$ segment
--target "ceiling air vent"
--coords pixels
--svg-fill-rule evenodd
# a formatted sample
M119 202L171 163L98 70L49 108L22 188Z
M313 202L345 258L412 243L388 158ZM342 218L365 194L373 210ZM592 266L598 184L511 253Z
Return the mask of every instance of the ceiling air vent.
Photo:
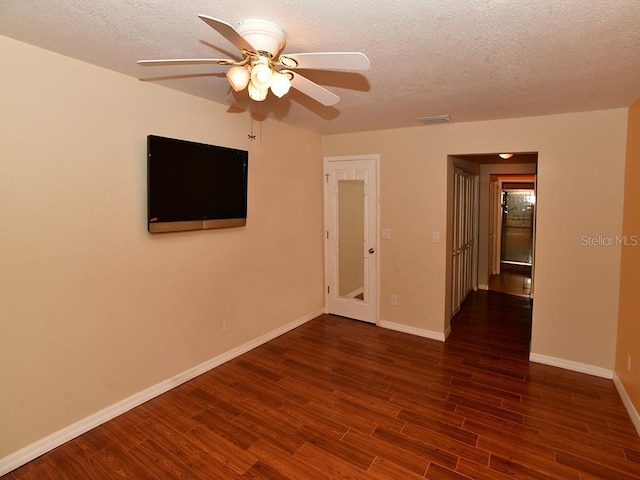
M418 118L418 121L425 125L439 123L445 123L450 121L449 116L450 115L437 115L439 116L434 116Z

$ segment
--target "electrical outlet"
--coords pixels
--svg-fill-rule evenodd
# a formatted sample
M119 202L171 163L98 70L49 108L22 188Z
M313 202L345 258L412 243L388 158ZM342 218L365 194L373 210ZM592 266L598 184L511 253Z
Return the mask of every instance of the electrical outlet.
M231 323L229 318L224 318L223 321L223 331L227 331L230 329Z
M627 368L628 372L631 372L632 357L631 354L627 354Z
M390 297L390 302L392 306L396 306L397 304L397 295L393 294Z

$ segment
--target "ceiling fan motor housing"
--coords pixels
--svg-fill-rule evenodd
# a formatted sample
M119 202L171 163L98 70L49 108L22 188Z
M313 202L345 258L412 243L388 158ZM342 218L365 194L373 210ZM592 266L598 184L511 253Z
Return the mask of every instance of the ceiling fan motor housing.
M285 46L285 34L283 29L275 23L260 19L248 19L241 22L237 28L238 33L251 45L258 51L268 52L276 59Z

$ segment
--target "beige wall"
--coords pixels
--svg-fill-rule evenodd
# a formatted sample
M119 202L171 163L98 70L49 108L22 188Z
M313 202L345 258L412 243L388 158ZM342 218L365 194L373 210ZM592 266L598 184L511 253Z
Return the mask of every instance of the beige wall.
M0 458L119 401L253 339L323 309L322 176L321 136L268 120L261 128L262 138L249 142L250 120L248 114L228 114L225 107L0 37L0 55L2 59L0 132L0 390ZM150 133L250 150L248 224L243 228L151 235L146 230L146 135ZM222 332L223 317L231 319L231 330Z
M619 315L618 323L617 350L615 369L616 374L621 381L636 410L640 410L640 304L638 297L640 282L640 244L632 245L636 241L640 242L640 98L631 107L629 113L625 183L623 225L623 233L627 238L630 245L622 248ZM630 373L627 369L627 354L632 356L632 368Z
M494 121L424 126L393 130L327 136L323 138L323 155L381 154L380 203L381 228L392 228L392 239L380 241L380 283L381 319L432 332L444 332L448 312L445 306L446 238L439 244L432 243L432 231L446 232L447 219L447 156L502 151L539 151L536 265L536 298L534 309L532 352L537 355L612 370L614 366L620 254L620 247L585 247L580 243L583 235L615 235L621 232L622 191L623 187L627 109ZM398 294L398 307L389 306L390 294Z

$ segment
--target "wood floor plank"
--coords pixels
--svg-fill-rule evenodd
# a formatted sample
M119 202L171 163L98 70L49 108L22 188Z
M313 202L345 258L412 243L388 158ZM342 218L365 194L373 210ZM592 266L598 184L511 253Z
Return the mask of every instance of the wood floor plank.
M389 479L416 480L424 480L424 475L407 470L389 461L379 457L376 457L368 472L373 478L382 480Z
M349 431L342 440L347 444L359 449L370 452L375 456L374 461L382 459L406 471L410 471L417 474L423 475L430 462L429 458L425 455L411 453L399 446L374 436L370 436L354 431ZM377 468L382 468L383 464L378 464ZM384 464L388 468L392 468L392 465ZM373 464L368 468L371 470Z
M626 480L631 480L640 478L640 470L630 466L628 462L617 462L612 465L607 462L602 462L602 458L598 457L594 460L562 451L557 451L556 460L559 464L568 466L587 473L599 478L605 479Z
M456 472L469 478L476 480L513 480L514 476L504 474L488 466L488 461L489 457L488 455L487 463L479 464L471 460L461 457L456 468Z
M414 425L439 433L460 442L475 446L478 438L477 434L462 428L463 424L463 419L454 418L454 422L443 421L433 418L429 415L413 412L403 409L397 417L408 423Z
M196 415L193 420L196 424L194 430L201 425L209 429L240 448L246 450L260 438L258 433L252 431L248 428L244 426L236 424L208 410L206 410Z
M509 459L496 455L492 455L490 462L490 467L494 470L505 474L512 478L522 478L534 480L579 480L579 476L578 472L569 472L565 474L555 470L549 473L540 471L533 467L522 463L514 459Z
M409 436L405 434L392 431L381 428L377 428L372 436L390 444L394 445L398 448L405 450L411 454L423 456L431 462L435 462L454 470L458 460L457 455L429 444L418 439Z
M190 440L202 450L209 461L216 465L217 470L229 471L239 475L244 474L258 459L247 449L241 448L209 429L204 427L199 427L188 435Z
M119 479L146 478L152 478L154 475L153 470L148 469L143 462L137 461L131 454L131 450L126 450L118 444L113 444L95 453L92 458L102 469L107 471L111 477Z
M282 450L280 447L265 439L260 439L250 447L249 452L257 457L264 463L268 463L288 477L286 478L305 478L311 480L330 480L331 476L328 472L320 470L286 451Z
M411 423L408 423L403 430L402 433L413 439L415 439L440 450L449 452L461 458L465 458L470 460L477 464L488 465L489 458L490 454L487 452L478 448L474 445L472 446L454 439L450 436L441 434L424 428Z
M336 441L326 437L320 432L312 428L305 426L300 430L306 439L305 444L310 444L332 456L338 458L350 464L363 470L367 470L376 456L365 449L348 444L342 440Z
M437 464L431 464L428 469L425 475L426 478L432 480L467 480L468 477L449 469Z
M298 460L304 462L316 469L330 474L332 479L366 480L371 478L364 469L359 468L339 457L334 456L323 449L309 443L305 443L293 456ZM307 477L300 477L301 479Z
M132 457L149 469L156 478L180 478L186 480L207 480L200 476L166 448L166 444L161 444L153 440L147 440L129 451Z
M503 480L508 479L619 480L640 479L640 440L611 381L528 361L532 306L530 299L491 292L473 292L453 321L451 333L445 343L331 315L323 315L91 430L5 476L2 480L119 479L183 478L192 479L386 480L443 479Z

